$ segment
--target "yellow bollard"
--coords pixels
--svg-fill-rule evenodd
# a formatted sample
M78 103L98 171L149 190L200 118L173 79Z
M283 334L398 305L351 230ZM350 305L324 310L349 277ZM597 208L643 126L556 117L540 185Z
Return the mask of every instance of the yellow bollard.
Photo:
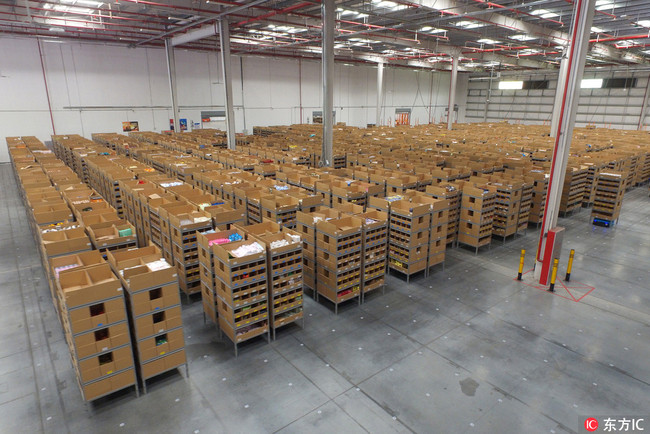
M557 276L558 263L559 261L558 259L554 259L551 277L550 285L549 290L550 292L554 292L555 283Z
M525 249L522 249L521 252L520 262L519 267L517 280L521 281L522 280L522 276L524 264L525 253L526 253Z
M575 251L573 248L570 252L570 254L567 269L565 281L570 281L570 277L573 263Z

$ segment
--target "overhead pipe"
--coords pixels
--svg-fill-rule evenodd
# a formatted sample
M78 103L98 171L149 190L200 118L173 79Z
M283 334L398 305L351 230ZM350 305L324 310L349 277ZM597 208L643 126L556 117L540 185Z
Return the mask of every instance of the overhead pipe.
M269 1L270 0L255 0L249 3L228 9L220 13L215 16L207 17L197 20L195 22L167 31L148 39L135 43L134 46L142 45L142 44L174 34L178 33L196 26L228 15ZM186 41L189 42L206 37L202 31L196 34L198 38ZM216 26L207 26L213 28L214 32L209 36L213 36L217 34ZM172 45L179 45L172 41Z
M46 96L51 123L53 135L56 135L56 131L54 121L50 95L49 92L49 88L46 75L44 63L43 59L43 55L41 47L41 43L40 39L37 39L37 44L39 53L39 57L42 70L44 85L46 93Z
M485 5L489 7L493 7L506 10L518 14L526 15L527 16L537 18L542 20L551 22L557 24L564 25L564 23L560 21L549 19L551 18L545 18L529 13L522 11L516 10L506 6L495 3L490 1L482 0L473 0L474 2ZM529 6L528 4L524 6Z
M100 28L96 28L79 25L67 25L62 27L73 29L91 30L95 33L100 32L106 32L114 34L118 36L122 34L132 34L141 37L143 33L135 30L138 27L126 26L126 28L133 29L134 31L116 29ZM38 15L33 15L34 18L43 19L43 18L59 20L74 23L87 23L87 21L79 20L74 20L56 17L46 17ZM18 13L0 11L0 15L8 15L17 17L28 16L24 14L16 14ZM19 20L13 20L4 18L0 18L3 21L27 24L23 21ZM35 21L31 23L35 28L47 25ZM58 34L54 34L50 32L49 35L53 37L61 36ZM74 32L78 30L71 30L67 32ZM51 24L48 26L56 26L56 24Z
M314 4L310 2L304 2L264 14L250 19L236 23L236 26L242 26L247 24L265 19L277 15L292 12L299 9L309 6L311 6Z

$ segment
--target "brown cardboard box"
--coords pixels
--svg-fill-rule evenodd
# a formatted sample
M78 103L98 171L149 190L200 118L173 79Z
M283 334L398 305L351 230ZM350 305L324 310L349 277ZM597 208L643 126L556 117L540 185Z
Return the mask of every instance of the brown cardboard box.
M83 228L76 228L60 231L54 231L41 234L41 242L46 255L50 257L79 252L91 249L91 243Z
M136 378L134 369L129 369L129 370L89 384L81 386L83 396L86 401L91 401L114 391L120 390L124 388L135 384Z
M126 321L106 327L105 328L85 333L79 334L70 338L73 343L76 350L76 355L77 359L82 359L98 353L105 352L111 349L119 347L128 344L131 340L128 325Z
M140 364L144 364L151 359L173 352L184 347L184 336L182 327L174 330L170 331L141 340L137 344Z
M141 374L144 380L146 379L179 366L186 363L186 356L184 348L183 350L172 353L160 359L151 362L145 363L141 365Z
M56 257L49 259L51 276L58 278L61 273L65 273L71 270L76 270L83 268L104 264L105 262L100 252L96 250L87 251L75 254Z
M133 360L131 346L127 345L104 354L79 361L78 364L81 382L85 383L128 368L133 366Z
M68 309L78 306L85 305L109 299L123 295L120 281L113 273L108 264L103 264L95 267L79 270L78 271L72 270L61 275L58 282L59 288Z
M35 222L39 225L48 224L73 220L73 216L71 210L65 202L60 199L56 202L45 205L38 205L34 207L32 211Z
M176 283L177 279L177 274L174 267L167 268L154 271L147 267L147 263L162 260L162 252L155 246L151 245L146 247L123 251L107 252L108 261L121 278L126 283L125 287L131 294L147 288L157 288Z
M177 306L163 310L157 311L149 315L145 315L135 319L136 328L136 338L139 340L154 335L163 333L168 330L182 326L181 307Z
M101 301L90 306L71 309L67 309L63 300L62 305L64 309L63 316L64 325L69 329L70 333L77 334L85 331L119 322L126 319L126 311L123 299L116 298L108 301Z
M92 225L86 227L88 233L92 243L96 249L101 249L109 246L113 246L119 244L125 244L137 242L136 228L125 220L121 220L117 222L111 222L99 223ZM120 236L119 232L123 230L130 230L131 235Z

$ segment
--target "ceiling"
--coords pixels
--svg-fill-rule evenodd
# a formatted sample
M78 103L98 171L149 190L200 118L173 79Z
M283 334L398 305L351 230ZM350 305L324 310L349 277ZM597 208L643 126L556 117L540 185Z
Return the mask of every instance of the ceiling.
M398 66L433 69L449 69L452 54L459 54L461 70L553 69L557 67L571 27L573 0L337 0L335 53L337 61L353 63L375 63L379 61ZM78 39L135 46L163 46L164 40L213 23L220 16L226 16L230 22L232 54L319 59L321 51L321 6L319 1L209 0L0 0L0 34L13 34L61 40ZM650 0L597 0L587 66L634 65L650 62ZM180 46L180 48L217 51L217 35Z

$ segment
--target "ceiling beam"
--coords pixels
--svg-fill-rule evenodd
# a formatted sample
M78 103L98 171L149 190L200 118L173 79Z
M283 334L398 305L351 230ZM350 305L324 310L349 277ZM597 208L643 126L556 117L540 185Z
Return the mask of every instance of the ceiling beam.
M548 40L557 45L566 46L570 39L570 35L566 33L511 17L492 12L481 17L479 21L527 34L537 36ZM465 16L469 19L473 19L472 14L476 14L484 11L484 9L463 4L459 4L457 0L415 0L415 3L425 8L436 11L443 10L447 13L458 14L458 18ZM632 60L624 58L624 53L612 46L600 43L593 43L590 50L590 53L616 61L627 63L633 62L646 63L647 61L641 58Z

